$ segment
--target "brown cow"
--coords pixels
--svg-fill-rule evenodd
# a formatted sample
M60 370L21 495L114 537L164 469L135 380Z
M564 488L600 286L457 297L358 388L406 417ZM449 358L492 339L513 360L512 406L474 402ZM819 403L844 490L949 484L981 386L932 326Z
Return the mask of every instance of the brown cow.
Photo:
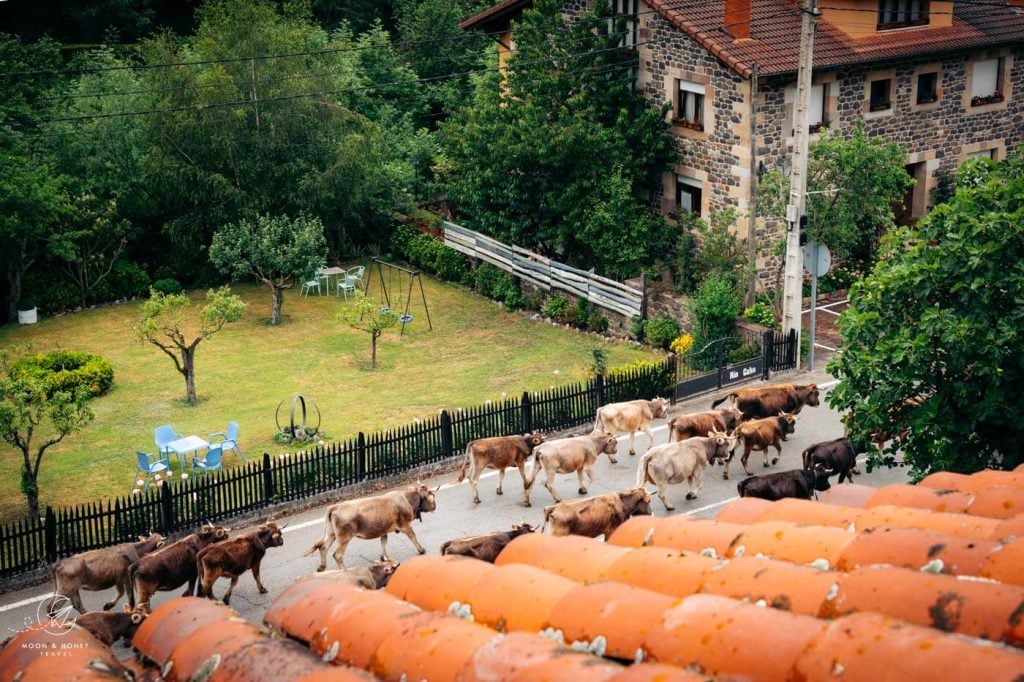
M740 460L744 470L748 476L753 475L747 464L749 454L754 451L762 451L764 456L764 466L769 467L768 452L768 447L776 447L777 455L772 459L771 464L776 464L781 457L781 442L787 440L786 435L794 432L796 418L792 414L780 412L778 416L758 419L742 423L734 432L739 442L743 444L745 450ZM723 478L728 480L729 465L733 459L733 451L725 461Z
M81 613L86 613L78 590L83 589L93 591L116 587L118 595L102 606L105 611L113 607L126 591L130 594L131 588L129 569L131 565L142 557L164 546L165 538L155 532L147 536L139 536L139 541L120 544L115 546L86 552L58 561L54 567L53 574L55 585L53 598L47 608L52 617L58 597L69 598L73 606Z
M702 489L706 468L709 462L718 459L726 459L737 444L737 438L730 434L712 430L708 437L693 437L680 442L672 442L650 448L640 460L637 475L637 488L649 482L658 486L658 495L668 511L675 510L667 501L665 491L667 485L688 481L689 490L686 496L687 500L695 499Z
M366 589L375 590L386 587L393 574L400 564L392 559L375 562L367 566L352 568L324 571L320 576Z
M669 430L669 442L676 442L683 441L689 438L709 436L712 431L730 432L741 422L743 417L742 412L732 407L725 407L720 409L697 413L673 416L668 422Z
M209 545L226 539L230 529L206 523L198 532L189 535L153 553L143 557L130 567L131 587L129 604L134 608L137 603L148 610L151 597L157 591L176 589L187 582L188 584L183 596L190 596L194 591L198 575L196 558L199 552Z
M329 507L326 513L324 537L305 552L303 556L309 556L318 550L320 554L320 561L317 571L323 571L326 567L327 551L336 540L338 544L333 555L339 569L344 568L343 557L346 548L352 538L371 539L379 538L381 542L381 560L386 560L387 534L393 532L401 532L409 538L421 555L426 551L419 542L411 526L413 520L421 520L421 512L430 512L436 509L435 493L422 483L404 489L362 499L343 501Z
M560 439L544 443L534 449L534 467L524 493L525 506L531 506L529 497L532 486L542 468L546 473L545 485L557 503L561 500L552 486L555 473L576 473L579 481L578 494L587 494L587 489L583 483L584 472L592 483L594 479L593 467L600 453L607 454L611 463L616 463L617 440L614 435L600 431L595 431L589 435Z
M468 473L469 481L475 503L480 503L477 486L481 474L486 468L498 469L499 475L496 494L503 495L502 485L506 468L515 466L519 470L525 489L527 482L527 476L524 468L532 453L534 447L544 442L544 436L538 433L478 439L469 443L466 450L466 460L462 466L456 483L462 482Z
M643 431L648 437L648 449L653 443L653 435L650 430L651 421L655 418L663 418L668 401L663 398L657 398L652 400L635 400L626 402L612 403L603 406L598 409L594 430L614 434L625 432L630 433L629 450L629 455L635 455L634 439L636 431Z
M134 635L139 626L148 614L140 607L133 609L127 608L122 612L115 612L97 611L87 613L75 619L75 624L89 631L98 639L108 646L112 646L119 638L130 640Z
M224 604L229 604L231 595L240 575L250 569L260 594L268 593L260 578L260 564L268 548L282 546L283 539L281 530L273 521L269 521L252 532L238 537L211 545L201 550L197 556L198 582L197 596L206 596L213 599L212 587L218 578L222 576L230 578L231 584L222 599Z
M791 384L779 384L779 385L744 388L730 394L712 403L713 408L729 398L733 399L733 406L741 411L743 420L748 420L772 417L783 411L792 414L799 414L805 404L814 407L819 405L819 390L816 384L801 385Z
M491 563L495 561L498 555L512 540L520 535L534 532L535 529L528 524L525 523L513 526L511 531L499 531L488 534L446 541L441 547L441 555L458 555L470 557Z
M634 515L651 515L650 494L642 488L634 488L618 493L609 493L580 500L559 503L544 508L544 525L541 529L542 533L550 520L552 527L552 534L557 536L573 534L589 537L596 537L603 534L606 541L621 524Z

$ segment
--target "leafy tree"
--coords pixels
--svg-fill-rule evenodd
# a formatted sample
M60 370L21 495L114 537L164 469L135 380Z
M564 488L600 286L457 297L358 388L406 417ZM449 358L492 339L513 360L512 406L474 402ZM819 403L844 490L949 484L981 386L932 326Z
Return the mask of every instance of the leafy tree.
M215 266L234 277L253 276L270 288L272 295L271 324L280 325L284 291L294 286L295 281L310 277L317 267L324 262L326 255L323 225L318 218L302 215L294 219L263 214L254 219L228 224L215 234L210 248L210 257Z
M143 304L140 317L134 328L136 336L140 341L151 343L171 358L178 372L183 375L186 385L186 400L191 406L197 403L195 386L195 355L198 345L218 332L227 324L239 321L244 313L245 303L237 296L232 294L229 287L225 286L218 289L210 289L206 295L207 303L199 313L198 319L185 320L186 313L192 302L187 294L165 294L151 289L149 299Z
M21 486L27 500L29 519L39 519L39 498L38 475L45 451L68 436L84 428L94 417L92 410L88 407L86 394L80 390L76 395L63 390L48 394L45 378L30 372L19 372L13 367L14 354L11 350L0 351L0 438L22 454L22 473Z
M684 293L691 293L708 278L723 277L733 282L735 288L739 291L751 269L745 248L737 239L731 228L736 222L736 210L730 207L724 210L712 212L706 219L689 212L683 212L677 216L678 235L675 250L675 279L677 289Z
M699 351L708 343L731 334L737 317L742 307L742 301L734 279L728 275L716 274L706 278L697 289L690 302L690 311L695 324L693 348Z
M870 275L850 289L851 306L840 319L844 350L828 366L840 382L827 399L832 407L847 411L846 424L851 437L865 443L874 430L892 434L908 431L901 447L915 477L939 470L970 472L987 467L1011 468L1024 461L1024 425L1019 417L1024 406L1020 388L1024 380L1024 189L1024 157L1019 153L997 164L987 160L972 160L961 167L956 194L912 228L902 228L885 235L881 258ZM889 453L872 452L870 464L893 464L892 445Z
M397 315L388 308L382 307L380 303L371 298L367 298L363 293L357 290L353 304L345 310L341 317L352 327L367 332L371 338L371 369L376 368L377 348L377 340L385 330L396 325L399 320Z
M606 4L596 3L597 13L566 24L555 0L537 0L516 28L516 50L503 73L492 71L479 78L473 103L440 128L443 154L434 164L445 194L472 226L501 240L543 250L583 267L594 267L614 276L630 276L667 249L671 233L664 220L649 215L649 201L639 197L660 187L662 174L676 158L675 146L662 112L653 108L631 85L634 55L618 45L620 34L608 29Z

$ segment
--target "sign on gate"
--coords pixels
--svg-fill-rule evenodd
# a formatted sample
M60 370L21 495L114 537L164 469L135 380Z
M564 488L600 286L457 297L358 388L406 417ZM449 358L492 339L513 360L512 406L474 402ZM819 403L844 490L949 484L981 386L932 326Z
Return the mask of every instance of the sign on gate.
M760 377L763 372L763 356L750 359L744 362L725 367L720 370L720 377L719 386L723 386L737 382Z

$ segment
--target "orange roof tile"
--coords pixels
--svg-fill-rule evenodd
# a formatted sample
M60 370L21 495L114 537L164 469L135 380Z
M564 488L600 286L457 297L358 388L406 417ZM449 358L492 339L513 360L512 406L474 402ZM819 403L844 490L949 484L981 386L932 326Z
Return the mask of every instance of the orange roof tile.
M701 592L757 603L762 601L768 606L779 609L813 616L817 615L823 603L835 587L842 574L768 559L743 557L731 560L719 568L706 574Z
M998 546L986 556L983 564L978 574L984 577L1018 585L1024 585L1024 540L1015 540L1012 542Z
M66 632L61 632L46 624L37 624L20 631L11 637L0 651L0 680L7 682L14 680L21 682L60 680L103 681L127 677L127 670L104 644L82 627L74 627ZM56 651L61 655L43 655L48 651Z
M862 566L884 564L919 569L936 560L942 560L941 572L957 575L978 575L986 557L997 545L994 541L972 538L961 538L938 532L911 528L881 528L858 533L851 543L847 545L836 565L841 570L848 570Z
M373 673L386 680L453 680L457 672L468 664L477 650L498 635L489 628L442 613L420 613L404 618L393 620L391 630L376 650L370 668Z
M683 515L678 515L664 518L647 516L631 518L621 525L608 540L611 544L629 547L637 547L648 545L700 552L706 549L714 549L716 556L725 556L733 542L747 527L742 525L704 519L699 519Z
M514 563L521 563L534 565L570 579L582 582L593 582L605 579L605 570L621 557L629 553L628 549L604 543L590 542L588 538L573 536L564 536L565 542L552 542L553 536L537 533L520 535L506 546L494 563L499 566Z
M720 560L689 553L681 553L675 550L656 547L645 547L631 550L611 566L606 573L608 579L679 597L690 595L700 591L706 575L722 564Z
M771 503L765 508L761 508L756 517L748 521L741 521L738 517L734 519L730 512L735 505L757 498L741 498L726 506L717 516L716 519L744 523L752 523L758 521L781 521L821 525L846 529L851 527L863 510L859 508L843 506L835 504L825 504L808 500L788 498Z
M881 505L892 505L925 509L941 512L963 513L967 512L973 497L968 493L952 489L935 488L918 485L897 484L885 486L876 490L864 506L868 508Z
M847 530L822 526L804 526L783 522L763 522L744 527L744 531L734 539L728 553L730 557L753 556L759 553L776 558L801 564L807 564L822 559L826 560L830 566L835 566L847 546L853 541L855 536Z
M721 510L716 514L715 519L724 522L743 524L753 523L760 519L764 513L773 508L775 503L755 497L740 497L723 506Z
M462 556L453 555L441 557L418 556L404 562L392 576L386 588L387 593L428 610L446 610L454 601L464 601L478 583L486 580L496 569L489 563Z
M642 663L627 667L612 677L608 678L608 682L708 682L709 676L681 669L670 665L655 663Z
M870 486L850 483L839 485L832 485L829 490L819 493L819 502L857 508L866 507L867 501L875 494L878 489Z
M979 516L971 516L966 514L934 512L922 509L884 505L871 507L859 516L856 525L858 531L889 526L896 527L936 530L955 536L963 537L986 538L993 537L999 525L998 520Z
M1024 489L1004 487L995 487L993 488L986 488L976 491L969 506L968 513L974 515L1000 519L1005 519L1024 514Z

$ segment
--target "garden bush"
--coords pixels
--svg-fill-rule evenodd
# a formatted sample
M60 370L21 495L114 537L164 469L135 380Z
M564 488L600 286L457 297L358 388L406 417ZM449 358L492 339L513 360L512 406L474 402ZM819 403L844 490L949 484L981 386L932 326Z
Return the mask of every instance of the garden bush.
M80 390L84 391L87 397L95 397L106 393L112 385L114 373L111 364L104 358L98 355L80 351L59 350L44 354L40 353L21 358L13 364L12 373L33 377L44 382L47 395L52 395L60 391L66 391L73 394Z
M731 277L719 275L710 277L703 282L691 300L690 307L695 323L695 345L701 347L711 341L730 335L733 330L736 316L739 314L742 302Z
M541 311L545 301L545 296L543 291L539 290L534 290L523 296L523 309L540 312Z
M150 285L150 280L149 276L143 267L132 261L120 260L115 265L107 279L109 286L109 292L107 296L103 297L96 296L96 300L106 301L147 295Z
M760 325L770 329L777 329L777 324L775 318L773 306L769 302L762 300L758 300L751 306L745 309L743 313L744 319Z
M694 341L693 335L689 333L685 333L676 337L669 345L669 350L677 355L685 355L693 349Z
M565 313L569 306L569 302L563 294L555 294L546 300L542 306L541 312L545 317L550 318L556 321L564 317Z
M630 322L630 335L634 340L642 342L645 338L645 332L647 321L644 320L638 317L633 317Z
M618 366L609 370L606 378L611 381L620 378L625 378L636 372L644 373L649 372L653 374L654 392L659 395L669 394L673 388L674 378L668 368L666 363L643 360L638 359L625 365Z
M728 352L727 357L727 361L731 364L743 362L760 356L762 352L759 346L753 343L746 343Z
M609 330L609 320L602 314L598 310L594 309L589 312L587 317L586 324L587 330L601 334L603 334Z
M472 281L471 276L471 270L468 258L459 252L435 241L441 248L435 251L434 260L435 274L442 280L466 284ZM467 283L467 276L471 277Z
M178 280L173 278L163 278L155 281L152 286L152 289L166 295L171 295L181 293L182 289L182 286Z
M656 318L648 321L645 328L645 337L650 344L659 347L667 349L680 333L680 328L677 322L673 319L666 316L660 316Z

